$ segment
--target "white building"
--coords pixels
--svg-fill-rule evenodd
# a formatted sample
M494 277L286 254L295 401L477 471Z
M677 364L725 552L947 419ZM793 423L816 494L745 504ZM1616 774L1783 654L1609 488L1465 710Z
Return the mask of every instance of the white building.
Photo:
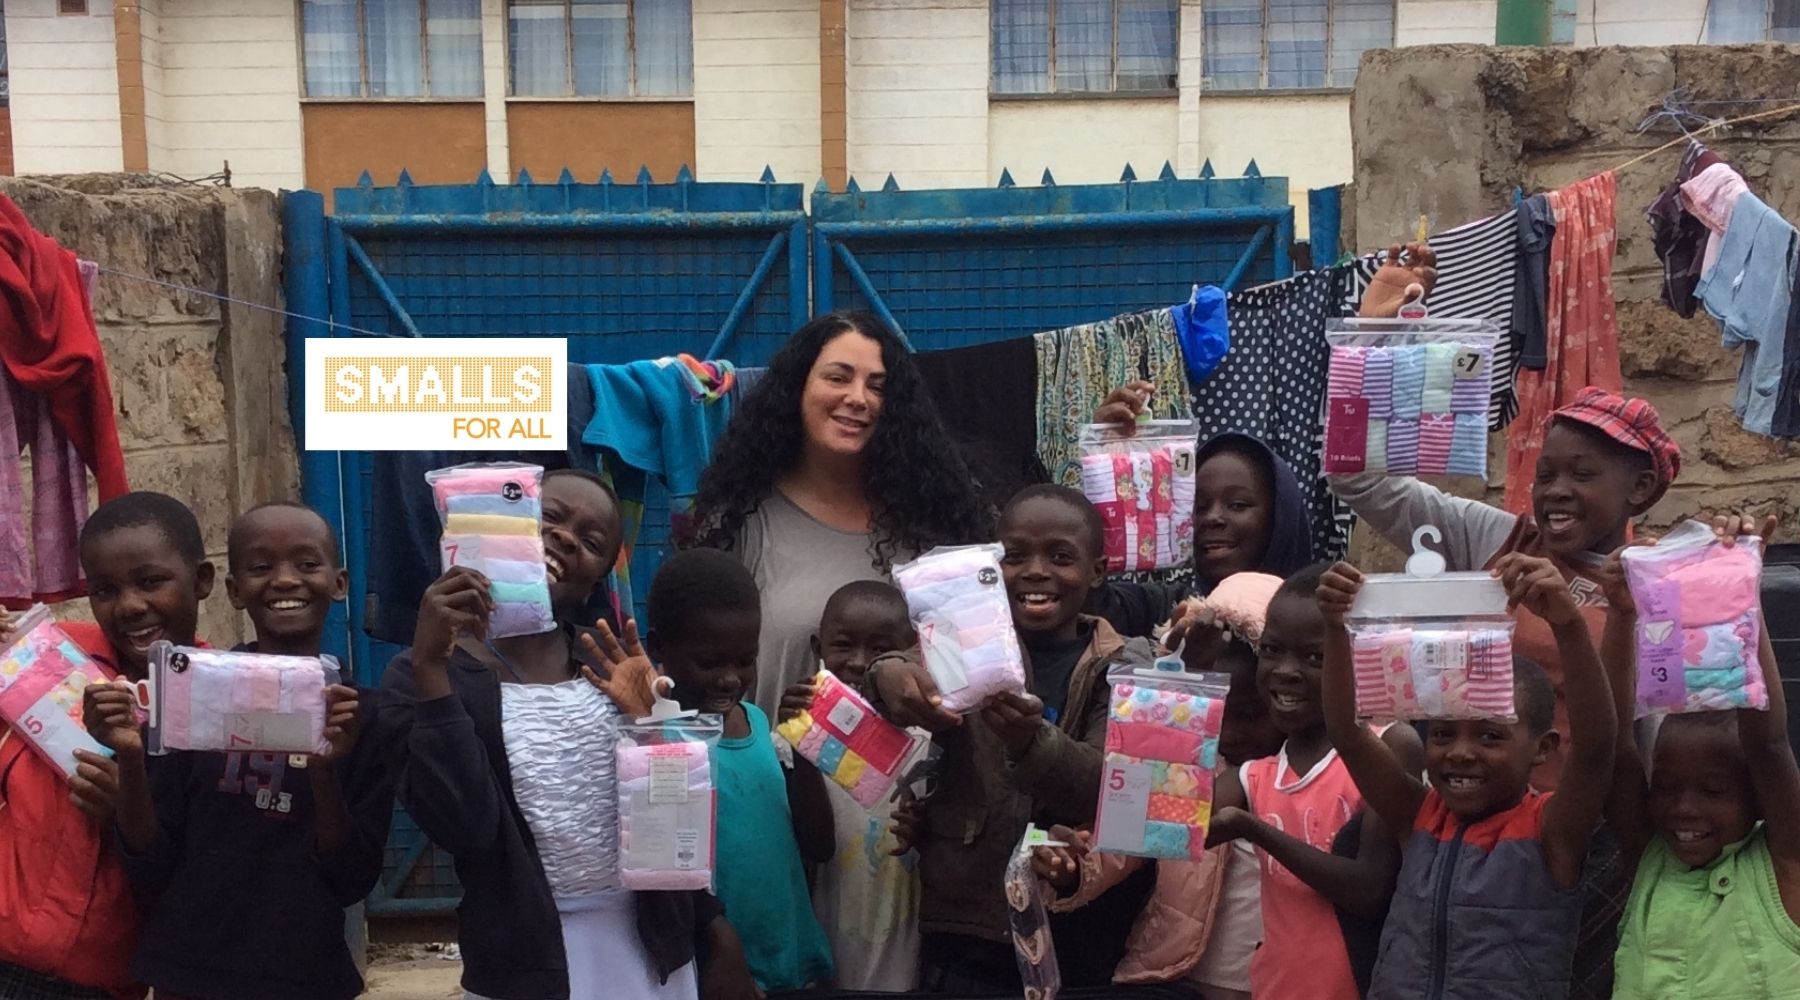
M1060 183L1116 181L1126 161L1150 176L1166 161L1190 178L1210 159L1222 175L1236 175L1253 156L1266 174L1289 176L1298 202L1306 189L1350 178L1349 91L1363 49L1441 42L1491 43L1513 0L137 0L3 0L14 168L19 173L152 170L199 178L229 167L238 186L332 189L368 170L377 183L392 183L403 166L418 183L468 182L483 167L499 182L525 168L550 181L566 166L583 182L609 168L624 180L646 164L660 181L686 163L700 180L753 180L768 166L781 181L879 184L890 171L904 188L993 185L1003 167L1029 185L1048 167ZM1580 45L1800 39L1800 0L1536 0L1557 9L1550 40Z

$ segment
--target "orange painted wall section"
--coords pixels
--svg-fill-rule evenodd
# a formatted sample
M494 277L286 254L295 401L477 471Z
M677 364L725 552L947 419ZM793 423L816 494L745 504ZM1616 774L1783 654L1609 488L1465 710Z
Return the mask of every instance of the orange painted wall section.
M513 175L525 167L537 182L553 182L566 166L578 182L593 183L605 168L618 180L625 183L635 178L641 166L648 166L656 183L672 182L681 167L695 164L695 132L692 102L527 102L509 101L507 108L508 145Z
M302 104L306 187L326 194L328 209L333 189L352 186L366 169L375 185L393 185L403 167L416 184L456 184L472 182L487 165L484 107L481 103L333 102Z

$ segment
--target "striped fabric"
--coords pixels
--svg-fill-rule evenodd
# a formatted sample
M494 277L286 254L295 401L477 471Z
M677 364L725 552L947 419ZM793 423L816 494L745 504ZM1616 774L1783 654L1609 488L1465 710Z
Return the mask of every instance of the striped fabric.
M1438 280L1426 303L1432 317L1448 319L1488 319L1504 329L1510 327L1519 250L1514 209L1499 215L1431 236L1428 242L1437 255ZM1490 429L1503 430L1517 413L1517 402L1513 387L1518 365L1515 347L1507 336L1501 336L1495 347L1488 415ZM1353 315L1363 294L1385 257L1385 251L1358 257L1353 264L1354 279L1348 310Z

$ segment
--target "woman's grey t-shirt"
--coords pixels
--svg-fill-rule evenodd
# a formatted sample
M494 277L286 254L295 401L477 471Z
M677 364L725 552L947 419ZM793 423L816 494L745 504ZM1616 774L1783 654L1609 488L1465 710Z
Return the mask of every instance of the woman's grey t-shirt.
M874 534L842 531L823 524L775 490L746 520L734 551L751 572L760 591L762 616L757 683L753 701L772 719L777 717L781 691L819 669L810 647L826 602L843 585L860 580L891 581L890 576L874 566Z

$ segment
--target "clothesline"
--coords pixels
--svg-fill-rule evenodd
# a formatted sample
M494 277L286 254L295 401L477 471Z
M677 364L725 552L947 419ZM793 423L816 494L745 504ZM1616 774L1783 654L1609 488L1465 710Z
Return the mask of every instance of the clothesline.
M1800 111L1800 103L1791 103L1780 107L1703 125L1680 137L1625 161L1610 170L1615 173L1627 169L1670 149L1683 145L1703 135L1734 125L1765 118L1775 117Z

